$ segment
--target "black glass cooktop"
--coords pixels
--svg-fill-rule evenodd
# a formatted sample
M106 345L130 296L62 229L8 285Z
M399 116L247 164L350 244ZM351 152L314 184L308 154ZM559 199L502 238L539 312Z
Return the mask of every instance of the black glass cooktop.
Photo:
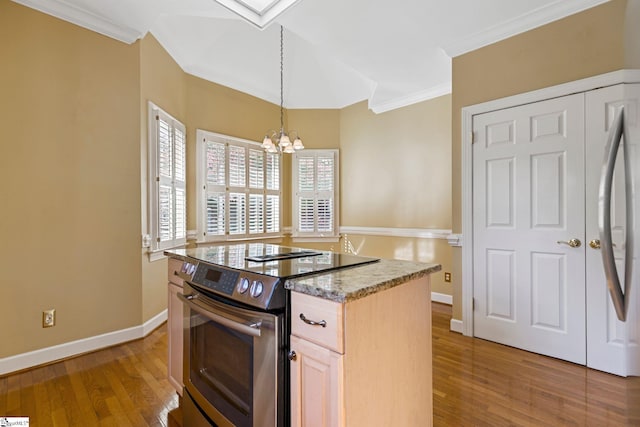
M274 254L261 255L253 256L248 256L244 258L249 261L260 262L265 262L279 260L285 260L313 256L321 255L323 253L319 252L302 250L298 251L293 250L291 251L281 252Z
M262 243L243 243L245 244L221 245L191 249L185 249L169 251L180 255L184 255L204 262L220 266L284 279L376 262L379 259L326 251L315 251Z

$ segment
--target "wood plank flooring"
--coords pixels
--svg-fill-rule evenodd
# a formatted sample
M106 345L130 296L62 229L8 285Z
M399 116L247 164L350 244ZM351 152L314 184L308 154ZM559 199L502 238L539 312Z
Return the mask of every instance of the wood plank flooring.
M450 307L433 303L434 426L640 426L640 378L621 378L565 362L477 339L462 336L449 331ZM146 338L46 366L0 378L0 416L29 416L31 427L48 426L131 426L136 427L151 426L174 427L180 424L179 398L166 379L167 340L165 324Z
M31 427L60 426L87 427L94 426L135 427L152 426L173 427L178 425L168 413L178 407L178 397L167 379L167 337L165 324L143 339L116 346L56 363L0 378L0 416L29 416Z
M463 336L449 331L450 307L433 303L434 426L640 426L640 377L622 378L566 362L478 339Z

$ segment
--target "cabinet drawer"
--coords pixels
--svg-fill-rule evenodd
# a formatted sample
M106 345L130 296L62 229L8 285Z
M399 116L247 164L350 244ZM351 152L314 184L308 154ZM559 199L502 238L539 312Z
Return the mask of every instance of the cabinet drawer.
M176 274L180 272L183 264L183 261L173 258L168 258L168 275L169 281L179 286L183 287L185 281Z
M343 308L342 304L320 298L294 292L292 292L291 317L291 334L300 337L330 349L340 354L344 354ZM301 319L301 315L309 321L318 322L325 321L325 326L310 324Z

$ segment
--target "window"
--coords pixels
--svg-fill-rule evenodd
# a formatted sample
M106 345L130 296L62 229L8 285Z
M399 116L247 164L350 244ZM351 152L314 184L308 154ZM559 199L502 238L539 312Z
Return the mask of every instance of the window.
M315 238L321 237L336 238L338 234L338 150L306 150L293 154L293 237L302 238L306 237Z
M150 251L155 252L187 243L186 242L186 142L184 125L153 104L149 102L149 217Z
M198 206L197 217L199 242L280 236L281 229L280 218L281 201L280 182L280 157L276 154L266 153L259 143L199 130L197 134L198 149L197 154L197 169Z

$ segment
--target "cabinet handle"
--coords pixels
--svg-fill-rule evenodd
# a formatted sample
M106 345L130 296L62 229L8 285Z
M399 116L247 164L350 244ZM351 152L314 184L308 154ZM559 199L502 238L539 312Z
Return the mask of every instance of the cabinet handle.
M307 324L314 326L318 325L319 326L326 327L327 324L325 320L322 320L318 322L316 321L311 320L305 317L303 313L301 313L300 316L299 316L301 320Z
M288 354L288 359L291 361L295 361L297 357L297 355L295 351L291 350Z

